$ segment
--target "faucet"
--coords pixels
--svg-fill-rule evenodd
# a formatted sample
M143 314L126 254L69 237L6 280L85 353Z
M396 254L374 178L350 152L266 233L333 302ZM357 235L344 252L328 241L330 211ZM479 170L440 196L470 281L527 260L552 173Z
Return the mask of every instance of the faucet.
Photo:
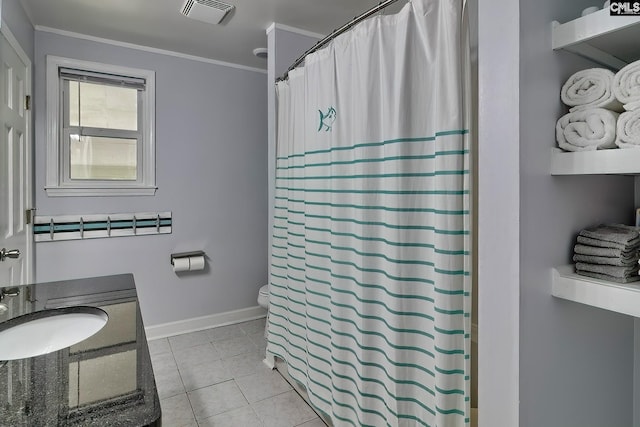
M0 288L0 301L1 301L6 297L14 297L19 295L20 293L20 289L16 287L12 288Z

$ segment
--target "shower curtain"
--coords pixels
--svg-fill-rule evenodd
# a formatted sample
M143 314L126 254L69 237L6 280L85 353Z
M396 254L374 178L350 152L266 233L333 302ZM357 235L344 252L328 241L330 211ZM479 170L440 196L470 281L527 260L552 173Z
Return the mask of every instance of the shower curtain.
M270 276L270 308L267 352L285 359L291 376L306 388L312 404L339 426L462 426L469 423L470 321L470 181L467 44L463 0L412 0L397 14L370 18L332 41L329 46L306 57L305 65L290 72L287 80L277 83L278 103L276 194Z

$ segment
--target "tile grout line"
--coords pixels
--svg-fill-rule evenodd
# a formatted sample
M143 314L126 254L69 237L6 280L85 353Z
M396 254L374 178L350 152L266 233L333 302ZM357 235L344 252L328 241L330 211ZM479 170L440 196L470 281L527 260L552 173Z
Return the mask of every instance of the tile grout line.
M316 418L318 418L325 426L327 425L324 420L323 418L316 410L302 395L292 383L288 381L280 371L276 368L274 368L275 372L276 370L280 376L290 385L292 389L304 402L316 415ZM294 427L298 427L303 424L312 421L314 418L311 419L306 421Z
M196 418L192 402L183 379L175 357L173 346L169 340L170 349L183 386L185 390L185 394L189 403L194 421L199 426L201 421ZM222 381L196 389L189 391L191 392L227 382L233 381L233 383L238 389L246 402L246 406L249 406L254 413L258 417L250 403L235 380L235 376L230 379ZM211 339L207 331L206 335L208 340L207 344L212 345L218 355L221 356L221 352L216 344L216 340ZM239 326L239 330L243 334L232 338L227 338L227 340L234 339L247 336L246 332ZM238 355L232 355L225 357L220 357L220 362L227 358L234 357ZM186 348L192 348L199 345L193 345ZM222 413L221 414L233 411L229 410ZM218 340L222 342L226 340ZM264 423L260 420L262 425ZM250 342L254 343L249 339Z
M248 398L242 390L237 380L259 373L260 371L237 376L205 386L193 390L187 391L182 372L176 358L175 351L188 349L209 344L213 347L219 357L216 360L223 362L232 358L245 355L255 355L262 356L262 345L255 340L257 334L261 332L263 327L256 331L251 333L239 326L233 335L221 340L213 340L209 334L209 331L216 328L197 332L205 332L207 338L207 342L202 342L179 349L166 337L170 354L177 371L182 386L185 392L171 396L166 396L163 400L182 395L184 393L189 403L193 422L198 426L210 416L202 420L197 420L192 402L190 398L189 393L209 387L218 385L232 381L235 386L240 392L246 404L239 408L234 408L212 416L216 416L228 413L238 409L248 407L259 422L261 426L264 426L264 421L256 411L254 404L286 394L293 391L316 416L295 425L299 427L318 418L324 425L324 421L311 405L309 405L295 387L294 388L276 368L277 375L288 384L290 388L289 390L266 397L255 402L249 402ZM238 354L222 357L217 342L236 339L246 337L251 345L251 350L242 352ZM165 352L154 355L163 354Z
M171 355L172 357L176 366L176 369L180 378L183 388L185 391L184 393L190 408L193 421L194 423L195 421L196 426L199 426L199 423L195 416L195 412L193 406L182 377L182 373L181 373L176 360L175 357L173 346L172 346L170 341L168 339Z

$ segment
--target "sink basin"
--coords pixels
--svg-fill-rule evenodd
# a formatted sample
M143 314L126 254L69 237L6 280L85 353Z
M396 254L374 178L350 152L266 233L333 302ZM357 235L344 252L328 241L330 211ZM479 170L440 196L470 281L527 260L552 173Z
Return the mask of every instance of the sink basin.
M32 357L49 353L68 347L92 336L106 325L108 318L107 313L100 309L94 307L78 306L39 311L14 318L0 324L0 361L13 360Z

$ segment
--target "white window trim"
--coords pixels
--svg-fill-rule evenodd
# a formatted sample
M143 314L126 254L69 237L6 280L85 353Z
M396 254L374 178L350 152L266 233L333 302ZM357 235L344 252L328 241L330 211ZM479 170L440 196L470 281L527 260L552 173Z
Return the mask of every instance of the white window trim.
M148 70L117 66L100 63L47 55L46 87L46 135L47 139L46 168L46 178L45 189L48 196L131 196L154 195L156 190L155 163L155 72ZM60 154L61 149L60 132L62 128L61 118L60 79L57 71L62 67L79 69L111 74L142 78L146 79L146 88L143 94L143 139L142 165L139 170L143 176L140 182L115 181L111 182L102 181L98 182L87 181L68 183L63 180L61 174L64 170Z

